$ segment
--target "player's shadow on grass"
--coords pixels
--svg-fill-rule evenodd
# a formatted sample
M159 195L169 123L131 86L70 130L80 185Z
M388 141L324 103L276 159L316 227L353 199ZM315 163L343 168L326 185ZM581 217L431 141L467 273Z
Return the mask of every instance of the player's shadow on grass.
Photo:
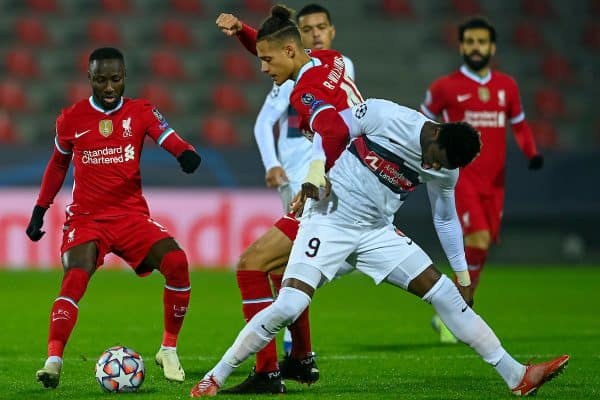
M352 346L358 351L373 352L406 352L418 350L434 349L439 348L445 348L452 347L452 345L445 344L438 342L427 342L423 343L408 343L386 344L356 344Z

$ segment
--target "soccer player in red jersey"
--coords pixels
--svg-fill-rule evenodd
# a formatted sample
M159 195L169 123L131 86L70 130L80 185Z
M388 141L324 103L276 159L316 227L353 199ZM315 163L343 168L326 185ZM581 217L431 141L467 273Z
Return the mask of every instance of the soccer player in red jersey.
M258 32L231 14L221 14L216 21L218 27L228 36L236 36L248 50L261 59L261 71L269 75L278 86L290 79L295 80L296 84L290 96L290 104L299 117L299 128L309 137L313 137L313 156L301 193L304 198L317 196L319 187L325 187L325 167L329 168L343 150L348 140L347 128L337 113L363 100L348 74L342 55L334 50L321 50L305 51L298 28L290 19L292 11L282 6L275 6L270 17L263 24ZM281 218L275 225L244 252L237 265L237 278L242 296L244 317L248 321L257 313L271 304L273 300L268 273L285 265L298 229L298 222L294 214L290 213ZM255 371L243 384L223 392L248 393L279 393L286 390L281 378L290 379L305 383L313 383L320 377L311 348L308 314L306 309L290 327L293 343L291 354L278 366L274 341L257 354L257 363ZM281 272L272 277L276 287L281 287Z
M496 50L496 30L486 19L477 17L466 21L459 28L460 51L465 63L459 70L436 80L431 84L420 110L433 120L441 114L444 122L466 121L480 131L483 143L482 153L476 160L460 171L460 176L456 189L456 207L463 231L466 255L473 289L477 287L480 273L485 263L491 243L497 240L503 211L506 151L506 128L510 124L519 147L529 161L529 169L536 170L543 166L543 158L537 149L523 110L517 84L511 76L490 68L490 61ZM454 338L435 316L433 323L440 332L440 339L445 342L456 342Z
M163 294L164 312L164 330L162 344L156 356L156 362L162 366L166 379L183 382L185 375L176 352L177 339L188 307L191 289L186 255L164 226L151 219L146 201L142 194L139 163L144 139L148 135L176 158L185 173L193 173L202 161L193 147L178 136L158 110L146 100L123 98L126 71L123 54L116 48L99 48L90 53L88 76L93 95L62 111L56 122L55 147L44 174L39 195L26 233L33 242L42 239L43 218L63 183L71 160L74 165L73 202L67 207L61 252L64 274L59 295L54 302L51 311L48 344L48 357L43 368L37 371L37 378L45 387L54 388L59 384L64 349L77 320L78 303L85 293L89 280L109 252L116 254L132 266L138 276L145 276L157 269L164 275L166 283Z

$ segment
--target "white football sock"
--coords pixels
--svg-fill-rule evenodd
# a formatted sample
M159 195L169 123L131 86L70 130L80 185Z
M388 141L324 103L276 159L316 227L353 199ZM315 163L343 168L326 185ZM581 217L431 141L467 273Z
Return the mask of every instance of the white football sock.
M284 287L280 291L276 301L255 315L240 332L233 344L226 352L218 364L207 375L212 375L221 386L236 367L250 356L265 347L281 329L296 320L299 316L310 303L310 297L305 293L295 288Z
M506 353L501 359L495 366L496 371L503 377L509 388L513 388L517 386L522 379L526 371L526 367L522 364L517 362L510 354Z
M453 282L444 275L442 276L423 298L423 300L430 302L446 326L457 338L471 347L488 363L495 367L504 380L511 388L509 381L513 381L515 376L522 376L524 366L516 362L510 356L506 358L508 354L502 346L496 335L480 316L475 313L466 303ZM501 367L497 368L501 360L504 360Z

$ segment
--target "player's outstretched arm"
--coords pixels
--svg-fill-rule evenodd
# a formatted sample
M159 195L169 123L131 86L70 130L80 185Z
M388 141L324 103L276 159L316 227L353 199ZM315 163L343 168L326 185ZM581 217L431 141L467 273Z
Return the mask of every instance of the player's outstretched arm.
M249 52L255 55L257 55L256 47L257 35L256 29L244 23L235 16L227 13L221 13L216 20L217 27L226 35L230 37L235 35Z

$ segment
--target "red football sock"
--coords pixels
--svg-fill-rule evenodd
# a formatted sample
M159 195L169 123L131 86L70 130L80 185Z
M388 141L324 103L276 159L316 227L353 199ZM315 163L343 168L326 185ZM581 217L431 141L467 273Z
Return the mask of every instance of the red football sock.
M191 291L187 259L185 253L181 250L174 250L164 255L161 262L160 269L161 273L165 276L165 287L163 291L164 319L164 328L162 346L171 347L176 347L178 336L183 324L184 318L188 308Z
M191 291L189 288L186 290L173 290L169 287L165 287L163 292L164 314L164 330L162 344L163 346L172 347L176 347L179 333L183 324L184 318L188 308Z
M53 356L63 357L64 349L76 323L78 314L78 308L77 304L82 297L86 290L89 279L89 275L85 270L78 268L70 268L65 273L63 279L59 296L53 304L50 319L48 343L48 357Z
M309 307L307 307L293 324L288 326L292 337L292 348L290 356L295 359L304 359L308 353L312 352L311 338L309 316ZM282 282L283 275L271 273L270 276L277 293L280 291Z
M487 249L484 249L467 246L465 248L465 252L466 260L468 265L471 282L473 290L477 287L479 282L480 274L483 268L487 257L488 251Z
M272 292L268 278L267 273L261 271L243 270L237 271L237 279L241 294L243 306L243 312L246 322L250 321L255 314L272 304L273 300ZM276 342L274 338L271 342L256 354L256 372L271 372L279 369L277 361Z

